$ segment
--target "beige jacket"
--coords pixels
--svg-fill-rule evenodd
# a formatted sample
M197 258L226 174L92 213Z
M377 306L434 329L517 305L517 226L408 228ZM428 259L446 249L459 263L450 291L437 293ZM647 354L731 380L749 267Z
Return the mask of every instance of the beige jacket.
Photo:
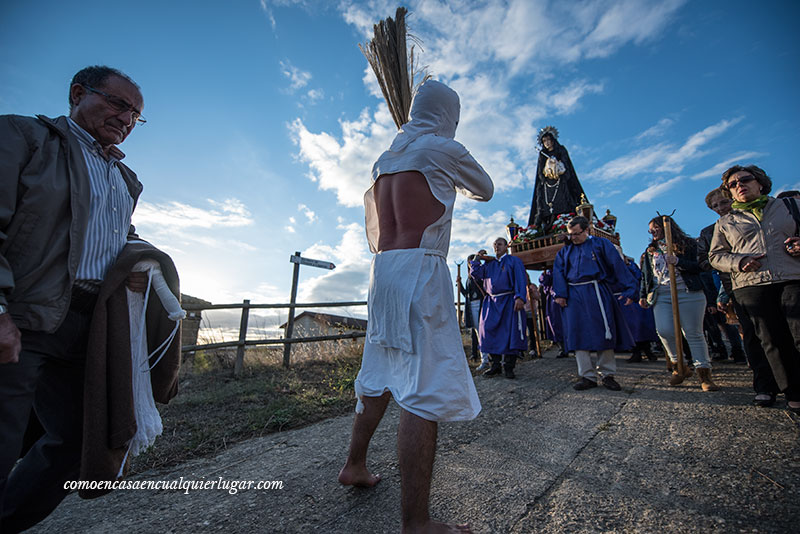
M713 268L723 272L731 272L732 289L758 285L764 285L792 280L800 280L800 257L792 257L785 251L784 240L795 235L796 227L795 222L783 201L769 197L761 223L751 212L734 210L717 221L709 252L709 259ZM761 260L761 269L753 272L741 272L740 263L743 257L766 254Z

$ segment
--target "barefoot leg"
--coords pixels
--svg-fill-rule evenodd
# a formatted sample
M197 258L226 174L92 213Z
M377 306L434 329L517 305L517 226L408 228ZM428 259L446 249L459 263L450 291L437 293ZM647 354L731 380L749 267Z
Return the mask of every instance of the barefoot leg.
M374 486L380 480L379 476L371 474L366 467L367 450L371 439L384 414L391 394L387 392L378 397L371 397L363 396L364 412L355 414L349 452L345 465L340 472L338 478L339 482L345 485L353 485L363 487Z
M429 496L436 445L438 424L402 410L398 430L398 455L401 478L402 531L406 533L471 532L469 525L457 525L441 523L430 519L429 512Z

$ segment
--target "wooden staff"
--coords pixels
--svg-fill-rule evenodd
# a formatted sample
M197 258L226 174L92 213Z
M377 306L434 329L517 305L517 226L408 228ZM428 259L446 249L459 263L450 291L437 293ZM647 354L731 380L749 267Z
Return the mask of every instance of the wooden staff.
M541 358L542 356L540 345L537 311L538 305L538 301L534 301L532 297L531 285L529 284L527 287L527 293L529 305L531 309L534 338L535 346L538 358ZM533 306L534 302L536 302L537 306Z
M681 375L685 375L685 365L683 351L683 343L677 290L675 265L667 262L670 279L670 287L675 335L675 342L676 346L678 371ZM667 254L674 255L674 247L671 230L670 217L665 214L662 218L662 222L667 248Z
M461 288L459 284L461 279L461 268L463 262L456 262L457 268L457 279L456 283L457 295L457 313L459 328L461 328L463 323L463 316L461 306Z

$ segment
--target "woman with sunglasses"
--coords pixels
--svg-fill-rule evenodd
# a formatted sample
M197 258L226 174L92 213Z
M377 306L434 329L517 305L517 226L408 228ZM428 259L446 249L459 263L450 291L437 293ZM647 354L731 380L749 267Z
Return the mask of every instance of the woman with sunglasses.
M734 296L751 318L779 388L785 394L788 408L795 413L800 413L800 289L800 240L798 236L800 217L795 199L776 199L768 195L773 183L763 170L754 165L744 167L736 165L727 170L722 176L723 187L729 190L734 200L731 212L720 218L716 225L709 255L711 266L722 272L730 272Z
M680 335L674 328L668 264L675 265L676 281L682 333L689 346L703 391L716 391L720 389L712 380L708 349L703 330L703 321L706 308L706 299L700 274L701 270L698 260L696 241L685 233L673 220L669 219L675 254L668 254L662 217L655 217L649 223L649 232L652 236L652 241L645 252L642 263L642 278L640 288L640 306L644 308L653 307L657 332L673 365L674 370L669 382L670 386L677 386L693 373L692 366L687 366L684 375L678 371L676 341L681 342Z

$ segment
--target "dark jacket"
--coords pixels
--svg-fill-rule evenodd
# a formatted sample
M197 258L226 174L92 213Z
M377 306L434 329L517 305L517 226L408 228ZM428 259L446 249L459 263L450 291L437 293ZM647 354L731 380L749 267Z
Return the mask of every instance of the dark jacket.
M469 310L471 302L475 301L482 302L484 295L481 288L473 278L468 276L467 280L466 287L459 281L459 291L465 298L465 306L466 312L464 316L464 320L466 328L477 328L479 325L473 325L472 316L471 312Z
M8 305L11 316L18 328L52 333L61 325L68 309L73 284L82 253L90 206L90 189L88 172L78 140L70 133L67 118L63 116L53 119L42 116L31 117L0 115L0 303ZM120 171L135 205L142 188L134 172L120 163Z
M700 275L701 270L697 255L697 246L695 240L691 239L686 242L684 253L675 255L679 258L676 266L689 291L702 291L704 288ZM652 256L648 248L643 255L642 267L642 279L640 285L640 299L644 299L651 304L654 302L654 296L656 285L653 271Z
M709 271L713 270L708 255L713 237L716 224L716 222L702 229L700 235L697 239L698 253L698 259L700 266L703 271ZM730 273L718 271L719 277L723 287L728 294L732 294L732 285Z
M180 293L178 276L173 262L166 254L147 243L139 241L127 244L107 274L101 288L91 321L87 350L84 393L84 416L80 480L91 481L116 480L130 440L135 435L137 427L134 413L133 400L130 325L125 281L135 264L144 259L153 259L159 262L162 273L172 293L178 297ZM156 402L167 404L177 393L179 368L181 356L180 329L164 356L150 372L153 397ZM168 336L176 324L168 317L155 291L151 290L146 313L146 325L148 353L153 352ZM84 489L79 490L80 497L93 498L108 493L110 489Z

